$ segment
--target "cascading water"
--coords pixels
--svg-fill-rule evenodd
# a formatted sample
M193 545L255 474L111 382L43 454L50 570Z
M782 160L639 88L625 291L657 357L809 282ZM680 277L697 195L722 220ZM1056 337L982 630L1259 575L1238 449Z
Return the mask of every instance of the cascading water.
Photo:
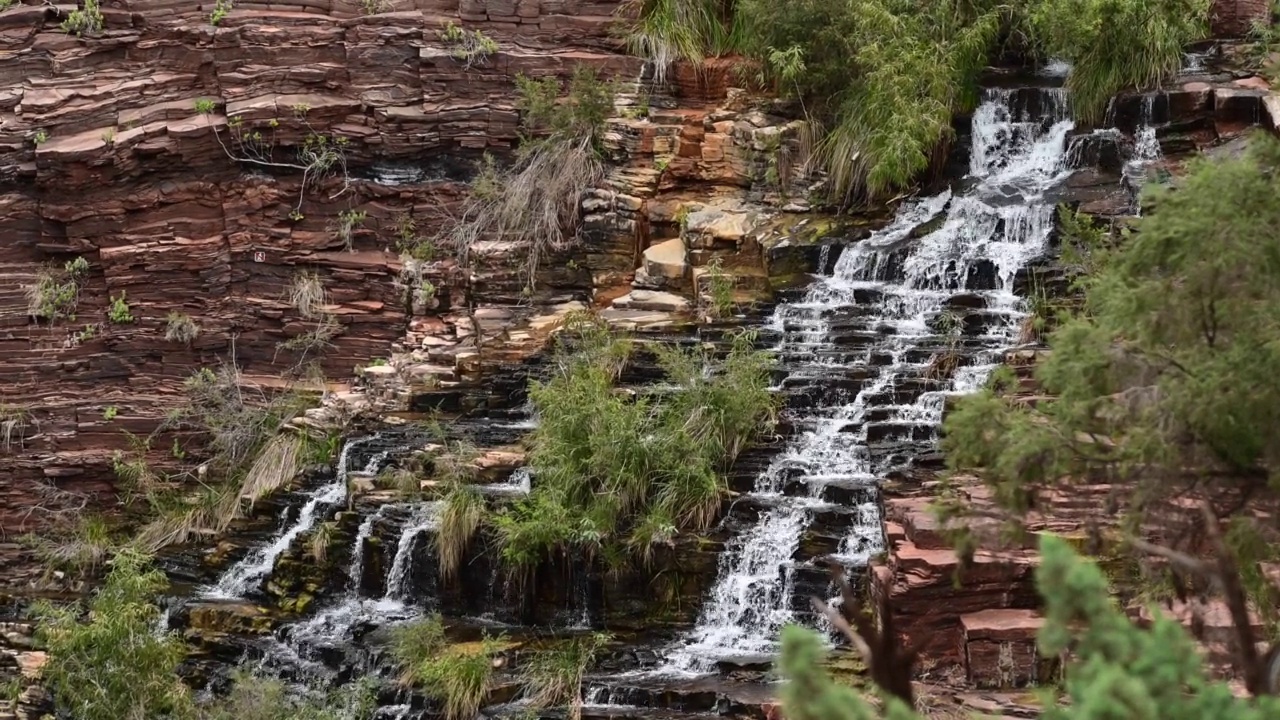
M420 504L402 530L386 585L385 600L403 601L407 594L407 581L412 560L413 548L418 537L423 533L438 527L442 502L437 501Z
M1062 89L1040 89L1030 110L1019 90L989 90L973 116L970 174L957 188L903 207L890 225L843 252L829 275L816 282L801 301L779 304L767 326L782 335L775 351L789 370L785 385L815 384L828 389L818 406L794 422L802 430L756 479L753 491L744 499L767 507L755 525L738 537L722 557L718 580L690 637L670 653L665 671L702 673L712 670L719 659L772 653L780 627L795 619L792 604L797 548L816 514L838 509L850 515L851 529L835 559L859 566L883 547L876 483L883 473L935 441L947 393L970 391L980 385L1018 333L1022 302L1012 292L1016 273L1045 250L1053 224L1053 206L1043 194L1067 177L1066 139L1073 126ZM836 486L859 497L852 510L824 501L824 491ZM949 372L936 372L936 358L950 351L961 357ZM852 397L833 388L849 387L849 378L862 379Z
M297 538L311 529L319 518L320 514L346 497L351 452L359 446L377 439L376 435L349 440L341 450L334 478L331 482L311 492L298 517L292 524L285 526L271 542L256 549L225 572L213 587L204 592L204 596L213 599L229 599L243 597L258 582L272 570L277 559ZM384 452L372 459L364 470L376 473L378 464L387 457Z

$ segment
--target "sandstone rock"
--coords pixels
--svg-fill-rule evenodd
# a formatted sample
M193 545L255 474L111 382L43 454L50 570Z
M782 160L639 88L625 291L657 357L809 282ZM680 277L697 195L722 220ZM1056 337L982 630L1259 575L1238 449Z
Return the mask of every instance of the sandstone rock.
M644 290L635 290L622 297L614 300L613 307L624 310L641 310L668 313L676 313L685 312L690 309L690 301L673 293Z
M686 280L688 273L688 267L685 256L686 251L683 239L678 237L651 246L644 251L643 256L644 263L643 268L650 278L677 281Z
M1013 688L1035 683L1051 678L1051 662L1042 662L1037 653L1036 636L1044 621L1032 610L990 609L964 615L960 619L964 635L964 657L968 681L975 686L983 688Z

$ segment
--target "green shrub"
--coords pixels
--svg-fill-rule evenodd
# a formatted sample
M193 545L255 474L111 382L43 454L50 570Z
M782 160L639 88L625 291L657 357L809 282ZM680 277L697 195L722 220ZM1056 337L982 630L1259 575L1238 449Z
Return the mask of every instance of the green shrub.
M456 576L461 566L462 560L472 538L481 525L486 515L485 499L481 493L473 486L453 481L444 498L445 507L442 513L436 539L441 576L447 579Z
M46 644L50 659L41 672L59 711L79 720L104 720L182 716L190 712L191 695L176 673L185 655L185 648L177 636L156 634L155 627L160 611L152 602L168 583L162 571L149 569L148 557L126 549L114 556L110 573L92 598L84 622L77 606L58 608L44 602L35 608L39 637Z
M530 396L541 422L531 437L530 465L535 482L530 496L503 511L494 520L501 557L514 568L528 570L561 552L589 558L599 555L611 566L636 556L647 561L654 545L669 542L677 532L705 530L717 517L727 484L721 474L753 437L773 423L777 399L768 391L770 357L753 349L753 335L738 334L727 357L717 361L704 349L656 348L659 360L675 389L642 391L634 399L617 392L614 383L632 351L630 342L611 333L603 322L591 316L572 316L559 339L549 380L531 384Z
M577 720L581 713L583 676L594 662L598 653L609 643L610 637L605 634L593 634L588 636L573 638L552 649L535 652L529 658L522 660L520 671L523 694L534 708L567 707L569 720Z
M1236 698L1227 682L1210 679L1195 643L1178 622L1157 610L1152 614L1157 618L1149 629L1139 629L1109 597L1108 579L1096 564L1082 560L1064 540L1050 536L1041 537L1041 561L1036 571L1037 587L1044 600L1045 624L1037 638L1041 657L1067 657L1063 687L1068 698L1059 703L1054 688L1046 688L1039 696L1045 720L1095 720L1106 718L1133 720L1262 720L1280 715L1280 699L1272 696ZM791 720L920 720L924 717L895 697L882 697L883 707L875 710L867 701L867 691L835 682L822 665L826 652L823 639L807 629L789 625L783 632L780 666L787 679L781 694L785 715Z
M392 632L390 650L393 658L404 670L402 682L420 687L425 694L442 702L446 720L468 720L476 715L491 690L495 656L501 648L501 640L487 637L477 643L448 646L440 617L434 615L398 626Z
M82 257L78 257L73 260L66 262L61 270L52 265L41 269L37 275L35 284L27 287L28 313L34 317L42 318L52 323L60 319L74 319L82 284L87 276L89 269L88 261Z

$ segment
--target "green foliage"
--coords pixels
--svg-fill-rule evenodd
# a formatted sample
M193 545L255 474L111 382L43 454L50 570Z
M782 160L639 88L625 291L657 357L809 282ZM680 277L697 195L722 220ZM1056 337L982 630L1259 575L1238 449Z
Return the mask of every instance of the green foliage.
M1047 656L1071 651L1064 679L1069 701L1058 705L1048 695L1043 716L1047 720L1201 720L1208 717L1226 720L1260 720L1280 714L1280 699L1274 697L1236 698L1225 682L1210 680L1194 642L1177 622L1158 613L1150 629L1138 629L1110 598L1107 579L1095 563L1080 559L1066 542L1048 535L1041 539L1041 562L1036 572L1037 586L1044 599L1045 625L1039 636L1040 653ZM784 629L780 664L788 680L782 694L786 715L793 720L870 720L881 717L896 720L915 720L921 717L896 698L887 698L885 711L875 712L857 690L833 682L821 665L824 653L820 638L811 632L794 626Z
M1132 484L1125 519L1134 531L1150 510L1192 488L1230 486L1248 496L1273 484L1280 457L1280 352L1273 338L1280 313L1280 241L1273 229L1280 220L1280 142L1260 136L1243 158L1193 161L1176 189L1158 185L1146 191L1149 208L1132 235L1116 247L1094 232L1087 241L1093 248L1079 261L1093 273L1077 283L1084 293L1083 307L1049 336L1051 354L1036 370L1045 393L1055 396L1033 406L1009 401L1007 387L996 387L961 399L946 419L943 446L954 469L981 469L1002 506L1016 513L1032 505L1036 491L1075 481L1118 480ZM1240 527L1228 534L1245 568L1276 555ZM1249 584L1256 600L1270 597L1264 583L1255 577Z
M113 720L179 716L190 711L190 695L175 673L186 652L182 642L174 635L159 635L153 631L160 612L152 601L168 585L163 573L149 568L149 557L125 549L116 555L104 583L92 599L84 623L76 606L60 608L44 603L35 608L40 639L46 644L50 660L41 672L59 710L78 720Z
M557 552L603 557L612 565L634 556L647 561L655 544L669 543L679 531L706 529L716 518L726 486L721 473L756 434L772 425L777 399L767 391L770 357L753 349L751 333L737 335L728 356L717 361L704 349L656 348L658 358L673 388L643 390L631 399L613 387L631 352L630 342L611 333L602 321L586 315L570 317L557 345L551 378L531 384L530 397L542 421L532 435L530 463L535 482L532 494L495 517L495 525L502 558L511 566L528 571Z
M38 534L26 535L20 538L20 543L33 550L38 560L49 570L66 572L81 576L93 573L105 565L117 551L121 544L113 526L103 517L91 514L79 516L69 526L59 529L53 528Z
M566 97L562 100L558 98L562 88L559 80L553 76L533 79L521 74L516 77L518 95L517 108L522 111L522 125L527 133L544 133L569 139L596 138L601 134L605 121L612 115L615 90L612 84L601 80L593 68L583 65L575 68L568 85Z
M98 0L83 0L83 6L70 12L60 26L65 33L74 34L78 36L93 35L102 32L104 25L104 18L100 10Z
M404 668L412 668L422 661L437 655L447 644L443 623L440 615L436 614L403 623L392 628L390 635L389 651L396 664Z
M446 720L468 720L474 717L491 689L494 658L501 648L501 640L487 637L477 643L448 646L439 614L434 615L397 626L392 632L390 650L393 658L404 670L402 682L419 686L424 693L442 702Z
M952 136L951 119L974 104L979 72L1001 52L1018 51L1073 60L1075 68L1068 83L1078 118L1088 121L1098 119L1111 95L1131 87L1146 88L1178 71L1184 45L1206 36L1209 0L1024 0L1018 3L948 0L923 5L909 0L795 0L783 4L766 0L636 0L636 16L628 35L630 50L653 61L660 71L677 58L697 63L707 56L744 53L757 70L756 80L802 100L811 123L812 160L829 174L831 196L838 201L883 194L908 186L933 163Z
M346 250L353 251L353 237L355 230L362 226L367 218L367 212L362 210L346 210L341 212L333 227L335 236L343 245Z
M37 275L35 284L25 288L28 302L28 313L35 317L42 318L52 323L60 319L74 320L81 287L89 271L88 261L81 256L66 262L61 270L53 266L44 267Z
M233 0L215 0L213 9L209 19L211 25L216 26L229 15L234 6Z
M443 501L445 505L436 539L441 576L447 579L455 577L460 569L463 557L474 535L483 522L486 512L484 496L473 486L455 481L451 483Z
M174 311L168 314L166 322L165 340L189 346L199 334L200 329L197 323L188 315Z
M1025 26L1037 48L1047 56L1071 61L1074 69L1066 81L1076 118L1087 122L1099 121L1111 96L1129 88L1148 88L1177 73L1181 67L1185 45L1207 36L1211 0L1038 0L1028 3Z
M582 695L581 691L584 675L594 662L598 653L608 644L610 638L607 634L598 633L571 639L554 648L537 652L523 662L520 672L523 694L534 708L568 707L568 719L577 720L581 714Z
M126 292L122 291L119 297L112 297L108 312L108 320L114 324L129 324L134 322L134 318L131 313L129 306L126 299Z
M197 715L198 720L371 720L377 708L376 679L364 678L328 692L296 692L280 679L261 677L240 669L234 677L234 684L227 696L200 708Z
M501 171L487 161L477 179L479 192L471 194L458 220L445 228L441 238L464 260L472 247L482 240L506 240L528 250L524 265L528 279L526 290L531 292L541 258L550 252L564 250L576 241L581 199L604 176L600 144L606 119L611 116L615 87L601 80L590 67L578 66L571 77L566 98L558 98L562 85L554 76L536 80L520 75L516 77L519 94L517 105L522 112L522 140L514 164Z
M499 47L497 42L479 30L469 32L450 21L439 34L441 40L450 47L450 55L456 60L464 64L467 69L475 65L483 65L487 58L498 51Z
M199 114L205 115L210 114L216 109L216 103L213 99L207 98L199 98L194 103L194 110Z

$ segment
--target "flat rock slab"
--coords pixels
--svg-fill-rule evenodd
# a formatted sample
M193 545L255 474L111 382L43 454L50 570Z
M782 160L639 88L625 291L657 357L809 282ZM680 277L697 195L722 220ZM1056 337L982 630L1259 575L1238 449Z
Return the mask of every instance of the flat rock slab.
M673 313L687 312L692 307L689 300L673 293L647 290L633 290L633 291L615 300L613 304L615 308L627 310L643 310Z

